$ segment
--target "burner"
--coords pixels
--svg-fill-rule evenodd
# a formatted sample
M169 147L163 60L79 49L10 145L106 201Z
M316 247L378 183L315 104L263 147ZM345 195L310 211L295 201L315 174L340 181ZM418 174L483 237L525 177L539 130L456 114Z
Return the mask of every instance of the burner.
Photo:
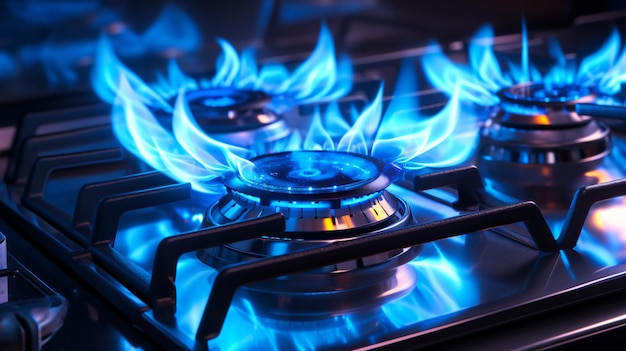
M230 223L271 213L280 212L284 214L287 228L281 237L265 237L198 252L200 257L207 264L219 268L229 264L311 248L340 240L350 240L359 236L412 224L413 219L409 205L384 189L399 175L400 169L364 155L327 151L296 151L264 155L251 160L252 165L225 181L229 193L206 211L205 224L210 226ZM273 317L290 318L333 315L340 311L346 312L363 305L376 306L406 293L414 286L415 277L410 268L402 265L417 256L420 248L408 248L342 263L251 285L242 289L262 312Z
M586 177L585 173L596 168L610 151L610 138L608 126L588 116L580 115L575 112L575 104L593 101L595 97L587 88L576 85L547 85L539 83L523 83L501 90L498 95L501 101L499 109L486 122L480 134L478 151L479 155L478 164L486 178L495 190L519 199L531 199L547 207L561 207L569 203L574 192L582 186L591 184L594 180Z
M260 154L273 150L273 145L287 138L291 131L283 117L274 112L269 106L272 100L271 96L261 91L245 90L227 87L212 87L207 89L190 90L186 92L185 97L190 111L197 123L209 137L224 143L253 149ZM154 111L163 117L170 118L170 114L162 111ZM175 97L171 99L171 105L175 104Z

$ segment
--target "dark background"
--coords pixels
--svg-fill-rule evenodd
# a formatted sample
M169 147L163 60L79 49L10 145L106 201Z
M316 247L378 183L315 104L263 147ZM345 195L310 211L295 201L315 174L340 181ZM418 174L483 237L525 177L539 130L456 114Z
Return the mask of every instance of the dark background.
M212 70L219 49L213 38L222 36L238 49L251 46L258 47L258 57L275 57L285 54L306 56L312 49L317 38L321 21L325 21L332 31L337 49L354 57L422 46L435 38L443 43L467 39L480 25L493 24L496 35L520 32L522 19L526 21L530 31L551 31L572 27L580 17L609 12L621 13L626 6L622 1L537 0L517 1L484 0L480 1L447 0L427 1L401 0L218 0L205 1L35 0L12 0L0 2L0 102L55 92L76 89L89 89L89 70L93 62L98 38L103 32L115 37L115 47L119 57L136 70L154 71L149 59L155 59L158 65L162 59L176 58L187 71L204 72Z

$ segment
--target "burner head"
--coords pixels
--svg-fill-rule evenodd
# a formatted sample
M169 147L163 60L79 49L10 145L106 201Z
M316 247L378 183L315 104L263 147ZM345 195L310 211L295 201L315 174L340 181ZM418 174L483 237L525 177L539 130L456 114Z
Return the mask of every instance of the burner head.
M594 101L594 97L587 88L575 85L560 85L548 86L537 83L524 83L500 91L501 104L481 129L478 150L478 165L487 181L496 191L518 199L535 201L544 207L559 208L568 205L576 189L594 182L584 174L596 168L610 152L610 134L607 126L588 116L577 115L574 108L577 103Z
M210 88L187 91L185 96L191 113L198 124L208 136L216 140L226 143L253 149L259 153L263 153L273 150L273 145L287 139L291 131L284 118L270 109L271 96L261 91L243 90L227 87L212 87Z
M363 196L384 190L402 171L398 166L391 164L386 164L376 159L362 155L342 152L314 151L298 151L264 155L253 159L253 166L242 169L237 177L232 177L225 183L228 187L247 194L260 197L263 202L270 200L339 200L351 197Z
M334 241L355 239L360 236L408 225L414 223L410 207L402 200L384 190L402 171L393 165L386 165L371 157L351 153L324 151L296 151L265 155L252 159L252 165L231 176L225 183L229 193L208 209L205 218L205 225L210 226L231 223L280 211L286 218L286 231L279 237L262 237L202 251L197 254L206 263L217 268L231 264L325 245ZM254 284L245 288L245 294L257 304L262 313L279 318L296 318L303 316L326 316L382 303L405 293L413 287L415 278L409 268L402 266L418 254L420 247L387 252L309 271Z

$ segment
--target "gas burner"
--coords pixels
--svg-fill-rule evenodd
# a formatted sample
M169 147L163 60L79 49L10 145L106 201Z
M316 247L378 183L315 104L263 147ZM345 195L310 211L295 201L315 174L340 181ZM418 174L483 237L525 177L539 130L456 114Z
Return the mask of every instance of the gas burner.
M367 156L350 153L326 151L297 151L264 155L251 160L252 164L224 182L229 192L207 211L204 224L209 226L231 223L280 211L286 218L286 231L279 237L264 237L199 252L199 258L216 269L234 263L298 251L342 240L350 240L360 236L413 224L413 217L408 204L384 189L398 176L400 169ZM259 312L273 317L295 319L305 316L327 316L349 311L360 306L379 306L384 302L407 293L415 284L414 272L403 264L417 256L420 248L414 247L362 258L251 285L242 290L253 301L258 301Z
M593 183L595 179L584 176L586 172L596 169L610 150L610 139L609 128L604 124L588 116L580 115L575 112L575 104L593 101L595 97L587 88L576 85L556 85L550 86L540 83L523 83L501 90L498 94L501 101L500 107L486 122L481 131L478 149L478 164L483 174L494 190L518 199L531 199L548 208L558 208L569 203L574 192L580 187Z
M273 111L268 106L272 99L268 94L260 91L238 89L226 87L214 87L206 89L191 90L186 93L186 98L190 111L198 124L207 135L219 141L248 148L253 147L258 148L260 144L263 148L256 151L263 152L268 151L268 146L287 137L290 133L290 129L284 119Z
M547 85L543 83L526 83L515 85L507 89L501 90L499 94L501 101L523 104L528 104L533 106L558 107L558 103L568 104L592 101L594 98L589 88L573 84L555 84Z

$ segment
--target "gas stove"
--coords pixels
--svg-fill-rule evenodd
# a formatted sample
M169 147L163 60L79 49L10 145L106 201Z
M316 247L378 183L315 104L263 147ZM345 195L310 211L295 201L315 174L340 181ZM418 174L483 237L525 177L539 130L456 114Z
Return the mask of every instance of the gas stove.
M103 33L89 44L93 60L61 69L69 81L87 66L90 90L5 103L6 119L19 121L2 129L12 140L2 155L3 180L0 187L0 233L6 236L8 260L4 265L0 254L0 300L8 283L10 298L0 302L6 320L24 328L7 344L17 350L98 349L112 350L327 349L505 348L542 349L613 341L624 327L625 241L621 215L626 209L625 133L621 119L626 116L619 78L623 77L618 29L610 31L603 46L576 62L542 32L530 37L524 24L520 35L496 36L490 27L482 27L473 38L444 45L429 43L400 50L342 55L330 24L318 22L316 42L304 56L256 57L250 49L239 53L226 37L216 39L216 67L192 69L182 52L198 43L192 40L164 50L156 73L147 74L138 57L155 49L156 29L183 19L186 38L197 38L197 30L178 7L168 8L174 19L162 15L141 35L131 34L117 22L105 24ZM604 27L616 13L604 17L579 19ZM597 65L602 54L613 57L614 66ZM137 53L122 44L130 39L142 44ZM547 57L540 51L548 43Z

